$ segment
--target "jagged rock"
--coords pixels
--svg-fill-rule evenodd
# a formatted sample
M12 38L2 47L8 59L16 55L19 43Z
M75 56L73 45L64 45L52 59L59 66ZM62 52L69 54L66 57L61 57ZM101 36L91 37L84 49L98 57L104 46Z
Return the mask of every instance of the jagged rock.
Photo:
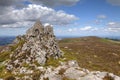
M51 57L55 59L56 59L62 56L63 54L59 48L57 44L57 42L55 36L53 32L53 27L50 25L43 26L39 20L38 20L31 28L27 30L26 34L22 36L18 36L14 41L14 45L15 45L17 44L17 48L14 50L12 56L11 54L11 59L8 64L10 65L7 65L7 69L12 70L14 67L15 69L18 68L23 67L24 64L29 64L36 63L34 64L44 65L49 58Z

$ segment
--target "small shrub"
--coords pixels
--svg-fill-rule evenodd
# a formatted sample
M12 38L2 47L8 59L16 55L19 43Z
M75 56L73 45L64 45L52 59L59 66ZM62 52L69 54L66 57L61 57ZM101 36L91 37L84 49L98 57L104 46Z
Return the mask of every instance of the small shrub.
M43 80L49 80L48 76L47 78L43 78Z
M35 71L33 74L32 79L35 80L39 80L40 79L40 75L43 73L40 71Z
M113 80L115 79L107 74L103 79L104 80Z
M74 79L70 79L64 76L62 80L76 80Z
M34 64L38 66L42 66L37 62L39 61L34 61Z
M16 78L15 77L10 75L11 76L7 76L4 80L16 80Z
M52 66L56 67L59 66L60 62L59 64L60 59L55 59L52 57L51 57L46 61L45 66Z
M61 68L63 69L60 69L58 74L63 75L65 71L65 69Z

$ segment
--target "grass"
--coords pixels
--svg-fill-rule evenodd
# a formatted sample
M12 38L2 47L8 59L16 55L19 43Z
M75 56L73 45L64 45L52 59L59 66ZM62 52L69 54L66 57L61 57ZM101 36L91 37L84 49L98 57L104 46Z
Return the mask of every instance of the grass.
M34 64L37 66L42 66L37 62L39 61L35 61Z
M11 55L13 51L14 52L18 47L24 46L22 45L26 42L23 40L21 40L21 42L20 40L18 44L15 44L11 46L9 46L10 48L10 50L6 51L0 53L0 62L2 62L10 58L10 53Z
M10 46L11 51L15 51L18 47L24 46L22 45L26 42L23 40L21 40L17 43L19 44L17 44Z
M70 79L64 76L62 80L76 80L74 79Z
M4 52L0 53L0 62L2 62L8 59L9 59L9 55L12 53L8 51L6 52Z
M46 62L44 66L51 66L56 67L60 65L59 61L62 61L59 59L55 59L52 57L50 57Z
M113 80L115 79L107 74L103 79L104 80Z
M29 67L29 64L27 63L23 63L22 66L25 67Z
M39 80L40 79L40 75L43 73L40 71L35 71L32 76L32 79L35 80Z
M108 39L104 39L96 37L84 37L82 38L78 38L64 39L60 41L59 40L59 45L62 51L65 52L65 55L64 55L68 60L73 59L77 60L77 61L81 68L82 67L90 70L94 70L105 71L110 72L120 76L120 63L119 65L120 57L120 44L115 42ZM65 48L66 47L68 48Z
M63 62L71 60L76 60L76 57L73 55L75 54L64 50L63 49L64 54L61 58L57 59L55 59L52 57L49 58L46 62L44 66L49 66L58 67L60 64L60 62Z
M16 80L16 78L14 76L10 75L6 77L5 76L4 80Z
M6 70L4 66L2 66L0 72L0 78L4 78L8 76L12 76L12 74Z
M20 40L18 44L15 44L11 46L9 46L10 48L10 50L6 51L0 53L0 78L5 78L6 76L9 77L5 79L5 80L9 80L8 78L10 77L11 77L12 74L6 70L5 65L1 63L3 63L5 61L10 59L10 54L11 54L19 47L23 46L23 45L25 41L21 40Z
M77 60L76 56L75 56L74 52L69 51L64 49L61 50L64 52L64 53L62 61L64 62L64 61Z

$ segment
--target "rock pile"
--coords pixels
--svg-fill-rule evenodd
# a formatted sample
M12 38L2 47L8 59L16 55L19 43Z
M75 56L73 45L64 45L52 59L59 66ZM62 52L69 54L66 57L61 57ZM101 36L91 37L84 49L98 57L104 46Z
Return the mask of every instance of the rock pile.
M62 56L63 54L59 48L57 44L57 42L55 36L53 32L53 27L51 25L43 26L40 21L37 21L26 33L26 35L22 36L18 36L14 41L15 44L19 44L15 50L14 50L12 55L11 56L10 55L11 59L9 62L9 66L7 63L7 69L11 71L11 70L22 67L25 64L34 64L32 63L39 65L44 65L49 58L51 57L55 59L56 59Z

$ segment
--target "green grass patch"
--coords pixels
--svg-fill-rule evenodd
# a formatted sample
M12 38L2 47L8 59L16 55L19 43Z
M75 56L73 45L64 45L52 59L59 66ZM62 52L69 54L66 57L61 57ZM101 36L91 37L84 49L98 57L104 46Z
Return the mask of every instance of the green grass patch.
M35 61L34 64L38 66L42 66L37 62L39 61Z
M25 67L29 67L29 64L25 63L23 63L22 66Z
M13 75L5 69L5 66L1 66L0 69L0 78L4 78L8 76L9 76Z
M8 51L6 52L4 52L0 53L0 62L2 62L8 59L9 59L9 55L12 53Z
M59 61L61 60L59 59L55 59L52 57L50 57L46 62L44 66L52 66L56 67L60 65Z
M76 56L75 53L65 50L63 50L64 54L64 56L63 56L65 59L65 61L73 60L77 60L78 59L74 56Z
M18 47L22 47L25 42L25 40L20 40L19 43L12 46L10 46L11 51L15 51Z
M103 42L110 42L110 40L109 39L101 38L100 40Z

